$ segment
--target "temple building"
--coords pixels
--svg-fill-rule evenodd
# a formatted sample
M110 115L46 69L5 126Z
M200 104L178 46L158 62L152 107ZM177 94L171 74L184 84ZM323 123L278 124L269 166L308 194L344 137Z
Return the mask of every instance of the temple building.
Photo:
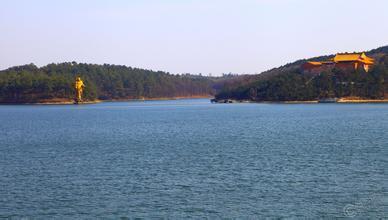
M340 53L335 55L335 57L327 61L319 62L315 62L311 61L307 62L302 66L303 70L314 73L319 73L325 70L331 69L335 67L336 68L338 68L346 70L356 70L361 68L368 72L370 67L374 64L374 60L371 58L366 56L365 53Z

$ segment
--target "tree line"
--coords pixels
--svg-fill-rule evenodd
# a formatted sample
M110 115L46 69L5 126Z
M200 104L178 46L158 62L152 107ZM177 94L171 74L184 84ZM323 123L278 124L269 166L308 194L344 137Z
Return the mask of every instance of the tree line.
M231 87L225 87L215 95L217 99L230 99L260 101L298 101L317 100L323 98L345 97L352 96L368 99L382 99L388 97L388 55L384 54L375 60L375 64L369 72L365 72L363 69L353 70L346 70L338 68L322 72L316 75L304 73L300 66L303 62L298 61L296 66L279 69L273 71L264 77L258 77L253 83L243 84Z
M80 76L85 84L84 98L87 100L102 99L100 100L123 99L157 98L172 97L184 97L210 95L214 93L213 85L214 78L188 74L180 75L176 75L160 71L154 71L118 65L112 65L106 64L102 65L68 62L66 63L52 64L39 68L33 64L13 67L0 72L0 102L37 102L40 100L56 98L63 98L72 99L75 93L74 88L74 83L75 77Z

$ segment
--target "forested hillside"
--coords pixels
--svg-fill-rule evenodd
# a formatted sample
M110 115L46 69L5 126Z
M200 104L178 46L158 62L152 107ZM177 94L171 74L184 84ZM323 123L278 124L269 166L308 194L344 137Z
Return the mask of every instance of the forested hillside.
M323 72L317 75L305 74L300 66L307 61L315 61L331 59L333 55L312 58L307 60L301 60L255 75L224 75L220 77L209 77L187 74L175 75L164 72L133 68L125 66L104 64L105 65L87 64L72 62L56 64L51 64L39 68L33 64L8 68L0 72L0 103L27 103L41 102L45 100L63 99L70 100L74 98L74 81L76 76L80 76L86 85L84 95L85 100L100 100L164 98L210 96L216 94L216 99L230 99L260 101L296 101L315 100L330 97L346 97L351 96L369 99L388 99L388 94L388 46L368 51L367 55L375 59L375 64L367 74L364 70L345 71L339 68Z
M308 74L303 72L301 65L307 61L316 61L327 60L333 57L333 55L312 58L307 60L299 60L293 63L287 64L281 67L270 70L255 76L255 79L232 86L225 86L220 92L216 94L216 99L230 99L260 101L298 101L317 100L321 98L342 97L356 97L368 99L382 99L387 98L388 84L388 46L368 51L367 55L375 59L375 64L367 74L364 70L358 70L346 71L342 69L334 68L333 70L322 72L317 75Z
M192 96L205 96L214 94L213 83L218 80L212 78L186 74L184 75L174 75L164 72L147 70L116 65L110 65L80 64L73 62L69 63L51 64L46 66L39 68L33 64L21 66L13 67L6 70L0 71L0 102L16 103L31 102L40 102L41 100L60 99L72 99L74 96L74 81L76 76L80 76L84 81L86 86L84 96L86 100L92 100L99 99L103 100L122 99L157 98L189 97Z

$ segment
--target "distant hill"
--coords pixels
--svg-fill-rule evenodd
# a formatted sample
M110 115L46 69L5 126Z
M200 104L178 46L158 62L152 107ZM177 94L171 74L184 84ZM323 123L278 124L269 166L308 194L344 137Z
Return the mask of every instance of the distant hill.
M166 72L149 70L117 65L106 64L102 65L71 62L51 64L39 68L33 64L12 67L8 69L0 71L0 103L32 103L73 100L75 92L73 85L76 76L80 76L84 81L86 86L84 96L85 100L113 100L174 98L216 96L217 99L229 99L263 101L281 101L316 100L320 98L333 96L337 97L354 96L363 98L378 99L387 98L388 83L388 46L368 51L367 55L375 58L376 64L368 73L360 71L346 72L336 69L330 72L324 72L314 77L301 71L301 65L307 61L317 61L328 60L335 55L330 55L301 60L254 75L236 75L228 74L221 77L210 77L186 74L176 75Z
M50 64L46 66L39 68L32 64L13 67L0 72L0 102L5 103L48 102L51 100L69 100L73 99L75 91L73 85L76 76L80 76L84 81L86 85L84 96L86 100L92 100L99 99L103 100L126 99L137 99L148 98L153 99L164 98L187 97L209 96L214 94L215 90L212 86L216 83L221 83L221 79L188 74L182 75L173 75L166 72L141 69L117 65L107 65L85 64L73 62L68 63Z
M249 80L232 86L226 86L216 94L216 99L230 99L260 101L304 101L330 97L342 97L353 96L368 99L380 99L387 98L388 84L388 45L366 52L367 55L375 59L375 64L368 73L361 70L353 71L346 71L336 68L331 71L321 73L313 76L302 71L301 66L308 61L324 61L334 57L334 55L329 55L300 60L264 72L255 76Z

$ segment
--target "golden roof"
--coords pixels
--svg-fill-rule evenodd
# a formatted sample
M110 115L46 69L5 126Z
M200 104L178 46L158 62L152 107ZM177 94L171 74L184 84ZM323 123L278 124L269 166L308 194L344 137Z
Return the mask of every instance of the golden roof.
M306 62L309 64L318 66L323 64L320 62L309 61L310 62Z
M368 64L373 64L374 62L375 61L371 58L366 56L365 53L350 53L340 54L341 53L337 54L336 55L333 59L333 61L337 63L338 62L354 62L356 61Z

